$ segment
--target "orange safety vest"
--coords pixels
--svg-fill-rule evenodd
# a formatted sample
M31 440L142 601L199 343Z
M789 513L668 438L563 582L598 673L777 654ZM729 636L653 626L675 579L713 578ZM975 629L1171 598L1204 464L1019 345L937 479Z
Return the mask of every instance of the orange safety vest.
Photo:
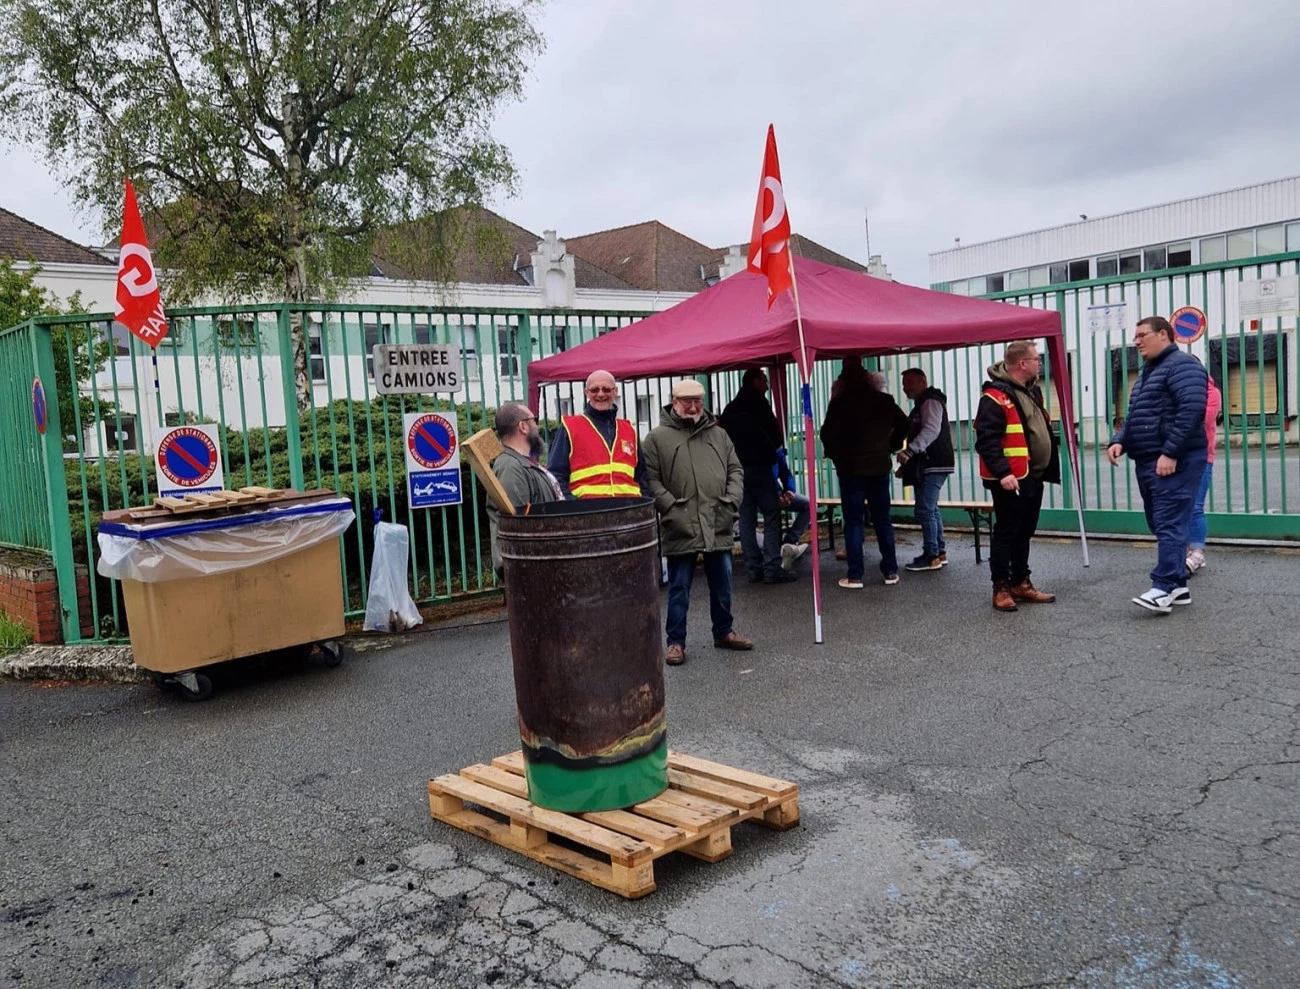
M570 442L569 473L569 489L576 498L640 496L641 492L635 478L637 459L637 435L631 423L624 419L616 419L616 434L613 446L608 445L594 423L586 415L570 415L562 418Z
M1024 479L1029 473L1029 452L1022 422L1018 409L1014 402L998 389L987 389L982 394L998 403L1004 410L1006 418L1006 427L1002 442L1002 451L1009 464L1012 475L1018 479ZM993 474L985 463L983 457L979 457L979 472L982 479L991 481L1000 480L999 476Z

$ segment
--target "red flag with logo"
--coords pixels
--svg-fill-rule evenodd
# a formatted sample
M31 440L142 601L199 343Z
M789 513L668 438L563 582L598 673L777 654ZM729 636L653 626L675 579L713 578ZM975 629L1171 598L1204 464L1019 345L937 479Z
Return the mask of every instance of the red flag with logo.
M152 348L165 338L168 328L154 267L132 185L128 177L125 189L125 203L117 279L115 320Z
M769 126L749 252L748 270L764 275L768 281L768 308L779 294L791 288L790 257L788 243L791 231L789 218L786 210L773 125Z

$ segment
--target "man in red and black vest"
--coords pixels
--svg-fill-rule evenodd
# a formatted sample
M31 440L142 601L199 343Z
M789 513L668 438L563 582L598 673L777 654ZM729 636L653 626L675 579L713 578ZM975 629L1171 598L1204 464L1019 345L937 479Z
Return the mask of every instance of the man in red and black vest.
M608 371L599 370L591 373L585 383L586 401L583 414L564 416L561 427L552 442L547 466L570 498L638 497L644 489L644 469L635 428L630 421L618 417L616 381Z
M975 424L980 475L993 500L995 517L990 555L994 608L1003 611L1017 611L1017 602L1052 603L1056 596L1038 591L1031 582L1028 561L1031 540L1038 524L1045 483L1061 483L1058 447L1038 384L1042 363L1034 342L1018 341L1007 345L1003 361L988 368L989 380L983 384Z

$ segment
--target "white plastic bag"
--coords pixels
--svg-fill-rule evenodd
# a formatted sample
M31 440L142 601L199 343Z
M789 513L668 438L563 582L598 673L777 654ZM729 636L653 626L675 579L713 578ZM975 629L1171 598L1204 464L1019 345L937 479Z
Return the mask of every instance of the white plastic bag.
M368 601L363 626L365 630L397 632L420 624L424 621L408 591L407 570L409 545L407 528L402 525L380 522L375 526L374 535L375 548L372 558Z

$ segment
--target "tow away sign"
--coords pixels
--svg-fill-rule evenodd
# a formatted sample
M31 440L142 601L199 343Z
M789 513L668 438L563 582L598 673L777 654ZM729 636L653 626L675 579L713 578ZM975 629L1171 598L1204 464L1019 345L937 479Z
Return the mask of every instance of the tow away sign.
M170 428L162 433L156 451L157 483L159 495L198 494L219 491L225 486L219 446L219 427L215 425L196 425Z
M460 390L462 381L458 348L440 345L398 345L380 344L373 347L372 357L375 391L377 395L436 393L453 393Z
M405 453L410 508L419 508L458 504L462 502L460 458L455 412L404 413Z

